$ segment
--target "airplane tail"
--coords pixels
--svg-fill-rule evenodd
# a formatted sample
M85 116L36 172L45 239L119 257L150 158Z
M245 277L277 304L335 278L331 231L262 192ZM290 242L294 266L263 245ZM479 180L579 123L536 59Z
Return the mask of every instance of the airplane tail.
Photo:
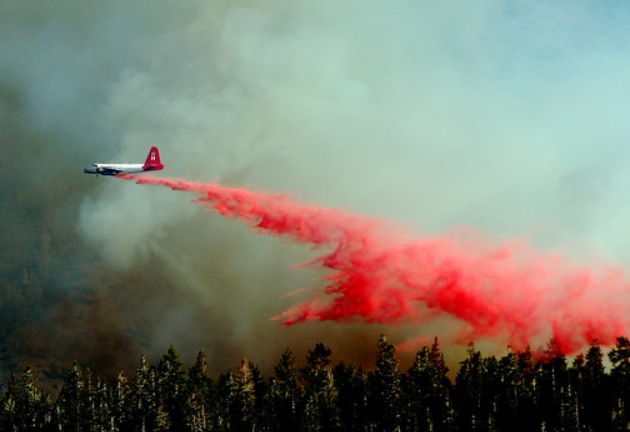
M146 160L142 168L146 171L160 170L164 169L164 165L161 163L159 151L157 147L153 146L150 150Z

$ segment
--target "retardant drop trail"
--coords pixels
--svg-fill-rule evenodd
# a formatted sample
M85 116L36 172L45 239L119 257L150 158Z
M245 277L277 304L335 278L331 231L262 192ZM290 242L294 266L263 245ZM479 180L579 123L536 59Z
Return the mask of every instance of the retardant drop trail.
M327 320L393 324L421 323L444 313L467 322L466 338L491 337L519 349L553 338L564 353L575 352L596 338L603 345L613 344L617 336L627 334L630 327L630 286L623 272L616 268L591 269L573 263L559 255L537 253L522 242L495 245L475 238L444 236L411 240L395 233L395 228L386 222L346 213L340 210L306 205L282 195L272 195L212 184L196 183L173 179L120 175L119 178L199 194L198 203L228 218L240 219L258 232L286 237L328 251L309 264L333 270L332 275L326 277L327 286L314 297L282 313L277 318L288 326L307 321Z

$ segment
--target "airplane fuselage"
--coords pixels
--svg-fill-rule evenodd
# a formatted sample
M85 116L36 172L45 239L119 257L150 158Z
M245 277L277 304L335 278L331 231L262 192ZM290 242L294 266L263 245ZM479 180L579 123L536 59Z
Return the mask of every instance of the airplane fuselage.
M134 174L152 170L150 169L144 169L142 164L108 164L96 163L84 169L84 173L89 174L111 175L124 174Z
M160 162L160 156L158 148L154 146L150 150L144 164L99 163L95 163L85 168L84 173L88 174L105 175L114 176L120 174L135 174L150 171L155 171L164 169L164 165Z

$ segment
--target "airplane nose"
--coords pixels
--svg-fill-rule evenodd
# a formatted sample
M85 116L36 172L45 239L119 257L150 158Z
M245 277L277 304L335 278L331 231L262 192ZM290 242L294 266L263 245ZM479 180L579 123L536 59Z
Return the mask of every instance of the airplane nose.
M88 167L84 168L84 173L89 174L95 174L96 172L96 170L92 167Z

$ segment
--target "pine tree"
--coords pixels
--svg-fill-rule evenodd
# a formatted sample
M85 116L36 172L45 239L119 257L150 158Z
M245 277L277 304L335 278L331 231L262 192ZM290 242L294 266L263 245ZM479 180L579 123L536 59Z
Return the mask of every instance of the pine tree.
M233 375L232 385L233 401L230 408L231 426L231 431L240 432L248 432L255 429L256 421L256 390L253 372L248 359L244 358L239 367Z
M520 426L516 421L518 413L519 399L523 384L520 374L517 355L509 348L507 354L500 358L497 365L497 379L495 380L497 387L495 391L497 394L496 401L497 405L496 414L496 426L498 430L509 430L510 426L517 428Z
M257 430L261 430L264 429L264 418L265 396L269 390L269 384L263 377L260 368L253 362L249 361L249 365L251 372L254 389L255 403L254 414L255 412L255 425Z
M330 358L331 350L322 343L315 344L314 349L309 351L307 357L307 364L303 372L304 378L306 383L305 394L304 417L302 425L304 431L311 432L327 432L339 430L339 415L337 403L337 390L334 385L332 373L330 366L331 362Z
M0 430L5 431L38 431L45 430L49 423L49 415L52 405L49 396L36 387L36 378L30 367L27 367L18 378L12 373L7 391L3 399L1 399L2 415L0 415Z
M495 399L497 404L496 415L496 430L531 432L540 423L534 409L534 368L531 351L529 347L524 351L516 354L509 348L506 355L499 359L496 380Z
M591 431L608 431L612 430L611 417L611 408L612 404L608 378L604 368L602 351L597 340L594 340L585 356L581 355L577 356L572 367L571 382L577 393L577 418L583 429Z
M279 432L288 430L297 431L300 427L300 418L299 411L302 406L304 389L299 377L299 372L296 359L291 350L287 348L274 368L274 375L271 379L270 385L265 398L265 408L268 426L270 430Z
M133 405L131 402L131 388L128 380L123 372L120 372L115 382L111 388L111 396L112 416L109 430L113 431L124 430L133 431L131 419L131 408Z
M69 432L81 432L89 430L89 424L87 423L86 404L87 397L83 371L75 361L72 368L66 371L62 389L56 402L55 410L56 416L56 426L61 430Z
M406 418L407 430L414 431L447 431L451 428L450 413L450 403L451 383L447 376L448 370L443 355L440 351L437 337L431 347L424 347L417 353L414 363L410 369L404 391L407 409Z
M145 432L154 430L158 428L158 405L159 407L157 384L157 374L155 368L151 366L143 354L140 359L140 364L136 371L135 377L132 382L128 399L128 412L127 421L122 424L129 430L137 432Z
M246 431L257 430L259 417L259 406L257 402L257 388L259 384L260 374L257 368L244 358L236 372L231 370L219 377L217 391L209 418L209 429L213 431Z
M110 429L112 422L113 409L111 404L112 398L109 390L109 386L89 368L86 368L83 373L84 389L83 393L84 401L84 411L82 415L82 422L87 431L104 431Z
M609 358L612 364L611 374L613 410L612 414L613 420L613 430L618 431L625 431L630 430L630 340L626 337L618 337L614 348L609 353Z
M232 407L235 403L236 395L234 381L235 381L234 372L230 370L226 373L224 373L219 376L217 388L217 394L212 407L212 412L210 418L210 430L218 432L226 432L231 431L231 419Z
M574 405L572 390L569 385L569 376L567 368L566 358L560 349L555 340L551 340L548 344L543 354L544 356L537 366L537 380L538 384L537 389L537 408L541 414L542 427L548 430L571 430L574 426Z
M166 353L161 359L158 368L158 390L160 405L166 415L164 419L164 426L169 430L184 430L188 419L187 406L189 394L189 388L188 375L185 369L184 364L175 348L171 345Z
M536 408L536 371L531 348L528 346L525 350L517 354L518 362L518 369L519 373L517 382L518 402L516 418L515 424L517 424L520 431L527 432L533 430L540 425L540 416Z
M480 352L476 350L473 343L470 343L468 349L468 358L460 363L460 368L456 376L455 396L456 422L459 431L484 431L488 429L489 419L490 415L488 407L488 400L485 394L486 384L488 377L486 374L486 362L482 357Z
M401 423L401 411L400 407L401 397L401 375L399 369L399 362L396 356L396 351L394 345L389 343L385 335L381 335L379 339L376 363L376 367L373 375L372 382L371 410L375 417L374 419L377 430L384 432L396 431L400 429Z
M206 430L209 426L208 413L210 413L214 398L213 383L211 379L207 374L207 361L204 352L200 351L194 364L189 371L189 380L191 389L191 393L188 405L189 407L191 429L195 431L200 430Z
M333 377L338 394L338 404L340 416L341 430L353 432L366 432L370 430L368 399L369 395L368 379L368 375L362 368L358 368L353 365L346 365L342 362L337 365L333 370Z

